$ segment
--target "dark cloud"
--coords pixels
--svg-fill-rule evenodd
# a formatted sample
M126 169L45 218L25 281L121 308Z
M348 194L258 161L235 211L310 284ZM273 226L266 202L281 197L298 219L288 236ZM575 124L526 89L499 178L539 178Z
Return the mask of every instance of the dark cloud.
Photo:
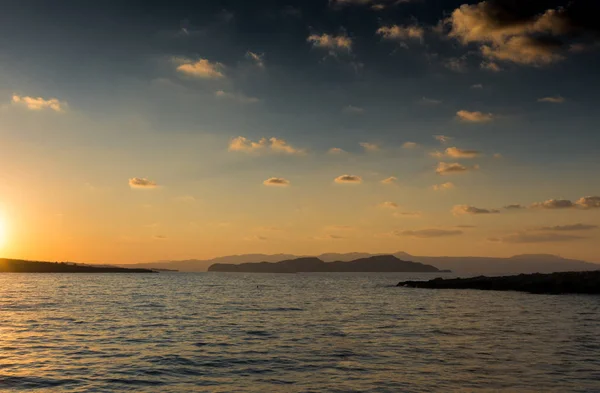
M578 223L578 224L567 225L563 225L544 227L539 228L540 231L585 231L597 229L598 227L597 225L593 225L585 224Z

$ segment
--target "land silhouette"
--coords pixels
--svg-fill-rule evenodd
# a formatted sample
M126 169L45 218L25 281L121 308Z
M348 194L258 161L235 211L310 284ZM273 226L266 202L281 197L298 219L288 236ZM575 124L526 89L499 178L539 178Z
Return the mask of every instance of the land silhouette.
M457 274L466 275L480 274L493 275L500 275L530 273L548 273L566 271L588 271L600 269L600 264L579 260L563 258L559 256L544 254L532 254L518 255L507 258L493 257L483 257L467 256L463 257L425 256L414 256L404 252L390 254L404 261L411 261L434 266L442 270L450 270ZM152 269L173 269L185 272L200 272L207 271L210 266L216 264L233 264L267 262L271 263L312 256L287 254L245 254L219 257L211 259L201 260L197 259L129 264L123 264L119 266ZM346 262L384 254L355 253L327 253L314 256L324 262L333 262L337 261Z
M48 262L32 261L9 259L0 259L0 273L155 273L152 269L132 268L134 269L112 266L98 266L79 264L68 262Z
M540 294L600 294L600 269L599 271L579 272L566 272L547 274L524 274L512 276L490 277L481 276L469 278L460 278L448 279L438 278L427 281L407 281L398 283L397 286L402 287L440 289L470 289L504 291L519 291Z
M313 257L291 259L278 262L267 262L232 264L227 264L219 263L211 265L207 271L220 272L272 273L328 272L441 272L439 269L433 266L416 262L404 261L392 255L381 255L358 259L351 261L343 261L325 262L319 258Z

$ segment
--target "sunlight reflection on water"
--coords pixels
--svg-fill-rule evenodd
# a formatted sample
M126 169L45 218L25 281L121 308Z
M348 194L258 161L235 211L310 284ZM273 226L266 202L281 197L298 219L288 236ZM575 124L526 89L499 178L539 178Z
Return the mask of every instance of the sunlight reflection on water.
M190 274L164 273L155 275L0 274L0 388L67 392L102 391L187 392L275 391L288 392L358 391L405 392L454 391L582 391L600 391L600 296L553 296L513 293L395 288L397 281L420 277L415 274L311 274L289 275L208 273Z

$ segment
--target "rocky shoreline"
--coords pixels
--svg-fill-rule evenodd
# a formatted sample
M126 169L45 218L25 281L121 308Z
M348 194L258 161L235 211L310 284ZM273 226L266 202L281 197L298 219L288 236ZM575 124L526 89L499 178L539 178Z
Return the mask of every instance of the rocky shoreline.
M523 274L511 276L489 277L485 276L481 276L469 278L462 278L448 279L438 278L427 281L407 281L398 283L397 287L403 287L437 289L470 289L504 291L518 291L539 294L600 294L600 270L596 271L574 272L563 272L547 274Z

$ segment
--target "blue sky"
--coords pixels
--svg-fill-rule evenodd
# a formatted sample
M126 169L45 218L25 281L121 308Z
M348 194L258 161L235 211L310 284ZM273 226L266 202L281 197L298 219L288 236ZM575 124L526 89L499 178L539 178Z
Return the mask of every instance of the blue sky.
M465 232L452 239L431 239L438 253L510 255L521 252L551 251L596 260L594 227L571 237L523 238L525 242L495 241L542 227L600 223L597 208L535 212L530 204L555 199L575 200L599 194L600 138L598 132L599 36L592 17L599 7L589 2L533 1L526 6L512 1L307 1L219 1L191 2L129 1L80 2L6 1L0 20L0 136L4 142L1 210L6 218L8 239L5 253L16 256L110 261L211 256L236 252L405 251L427 254L432 244L391 234L469 224L478 228L478 236ZM465 205L494 210L510 204L523 204L525 212L451 214L453 207ZM257 143L263 138L283 141L286 150L277 150L268 142L258 149L231 149L231 142L238 136ZM361 184L336 186L334 179L345 174L360 176ZM435 173L440 163L461 165L461 170L450 176ZM262 182L273 177L289 180L289 187L268 187ZM29 228L57 221L50 237ZM322 234L336 226L353 227L353 235ZM132 178L148 179L147 190L134 189L128 182ZM405 209L422 216L420 220L397 219ZM374 207L386 202L397 204L384 214ZM276 235L264 234L264 227L286 227ZM387 188L379 182L393 175L397 184ZM25 247L32 242L47 244L34 252ZM452 182L452 189L434 191L433 186ZM194 206L173 206L173 201L188 199ZM313 209L314 218L297 214L304 209ZM450 137L444 144L435 139L436 134ZM329 154L331 148L344 149L344 154ZM455 146L455 155L443 152Z

